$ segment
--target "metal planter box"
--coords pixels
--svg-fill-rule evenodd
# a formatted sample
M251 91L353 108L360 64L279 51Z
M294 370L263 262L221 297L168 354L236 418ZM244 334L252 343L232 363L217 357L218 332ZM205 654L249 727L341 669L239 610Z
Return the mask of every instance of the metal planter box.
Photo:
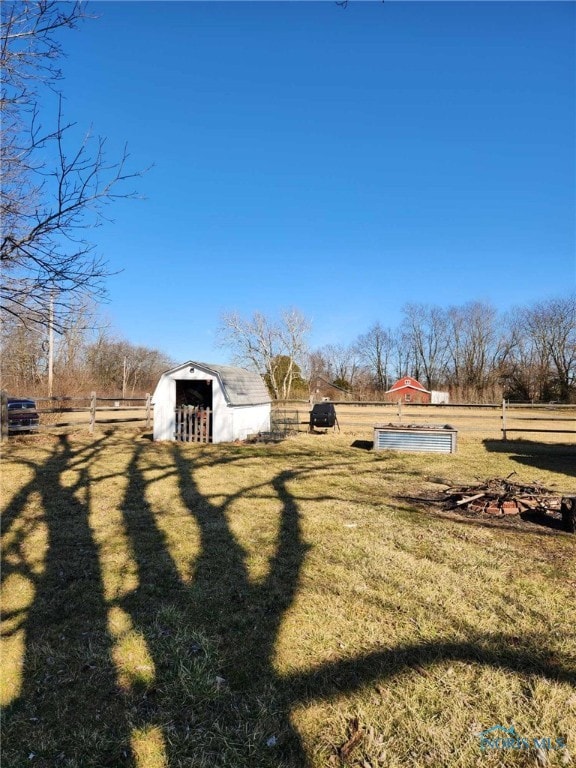
M457 446L457 430L450 425L439 426L435 425L396 424L374 425L374 450L390 450L416 452L455 453Z

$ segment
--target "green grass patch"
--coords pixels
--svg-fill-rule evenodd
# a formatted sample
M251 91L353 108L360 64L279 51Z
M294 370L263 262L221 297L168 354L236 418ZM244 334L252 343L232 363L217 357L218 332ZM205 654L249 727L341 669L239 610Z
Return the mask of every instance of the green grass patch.
M299 435L275 445L210 445L154 444L135 431L96 435L44 435L9 442L3 456L3 705L2 768L29 766L80 768L190 768L318 768L326 766L488 766L569 765L576 750L576 607L575 537L533 521L517 526L442 514L437 507L413 504L404 497L428 494L446 484L466 483L516 472L518 482L537 482L576 494L575 460L566 446L493 445L473 436L462 438L454 456L373 452L354 446L350 435ZM514 729L527 746L483 749L479 734L495 724Z

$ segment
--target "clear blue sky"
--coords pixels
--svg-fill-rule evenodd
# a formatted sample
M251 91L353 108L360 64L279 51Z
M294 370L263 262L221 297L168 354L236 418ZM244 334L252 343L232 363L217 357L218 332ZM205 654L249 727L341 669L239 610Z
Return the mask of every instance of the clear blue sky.
M216 346L215 333L222 312L236 310L247 317L257 310L272 316L287 306L298 308L313 321L312 347L352 341L376 322L396 328L406 301L448 305L482 299L503 310L566 293L576 286L575 3L560 2L351 2L345 10L330 2L93 2L87 9L99 17L64 35L66 117L107 137L111 159L128 143L133 168L153 167L137 184L145 200L117 203L108 211L115 221L92 232L97 251L122 273L109 279L110 302L105 309L117 332L132 342L163 349L178 362L191 359L225 363L230 355Z

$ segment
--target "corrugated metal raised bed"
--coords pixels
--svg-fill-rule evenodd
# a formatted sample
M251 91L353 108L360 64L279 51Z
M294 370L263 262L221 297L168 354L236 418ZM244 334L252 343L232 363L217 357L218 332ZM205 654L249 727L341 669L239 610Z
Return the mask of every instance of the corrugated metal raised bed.
M435 425L395 424L390 423L386 425L374 425L374 450L390 450L447 453L455 453L457 446L457 430L450 425L439 426Z

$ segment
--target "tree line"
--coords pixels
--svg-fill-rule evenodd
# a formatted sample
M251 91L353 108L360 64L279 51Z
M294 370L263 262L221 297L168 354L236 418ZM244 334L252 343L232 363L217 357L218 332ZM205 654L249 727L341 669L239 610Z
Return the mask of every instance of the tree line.
M258 371L264 377L273 399L308 398L319 380L334 387L333 396L362 400L380 399L395 381L407 375L415 377L429 390L449 391L452 402L497 402L503 398L514 401L576 403L576 293L500 313L487 303L473 302L450 307L413 303L405 304L399 326L387 329L378 321L352 341L312 348L307 342L313 326L303 313L294 309L282 311L277 319L257 312L247 319L234 312L220 317L219 344L230 351L230 362ZM91 390L120 397L137 397L153 390L161 373L176 364L165 352L126 341L106 327L97 328L97 314L85 306L56 334L53 347L54 395L84 395ZM0 367L3 388L13 395L46 395L49 349L46 333L26 326L16 318L5 318L1 328L2 356Z
M69 319L66 327L56 334L52 352L54 380L53 396L85 396L91 391L97 391L99 395L122 397L140 397L153 390L162 372L173 366L170 358L160 350L134 344L120 337L105 327L95 327L96 318L86 309L77 311L74 322ZM1 325L2 357L0 363L2 386L10 395L25 396L46 396L50 353L46 333L27 327L18 320L7 318Z
M318 349L309 349L306 341L311 329L310 321L297 310L284 311L277 321L256 312L250 320L232 313L221 318L220 343L231 350L235 362L257 370L264 376L274 399L308 396L311 382L322 380L356 399L378 399L398 379L407 375L415 377L429 390L449 391L452 401L481 403L498 401L503 398L515 401L576 403L576 293L517 308L507 313L500 313L490 304L478 301L448 307L419 303L406 303L398 328L388 328L377 322L350 343L330 344Z

